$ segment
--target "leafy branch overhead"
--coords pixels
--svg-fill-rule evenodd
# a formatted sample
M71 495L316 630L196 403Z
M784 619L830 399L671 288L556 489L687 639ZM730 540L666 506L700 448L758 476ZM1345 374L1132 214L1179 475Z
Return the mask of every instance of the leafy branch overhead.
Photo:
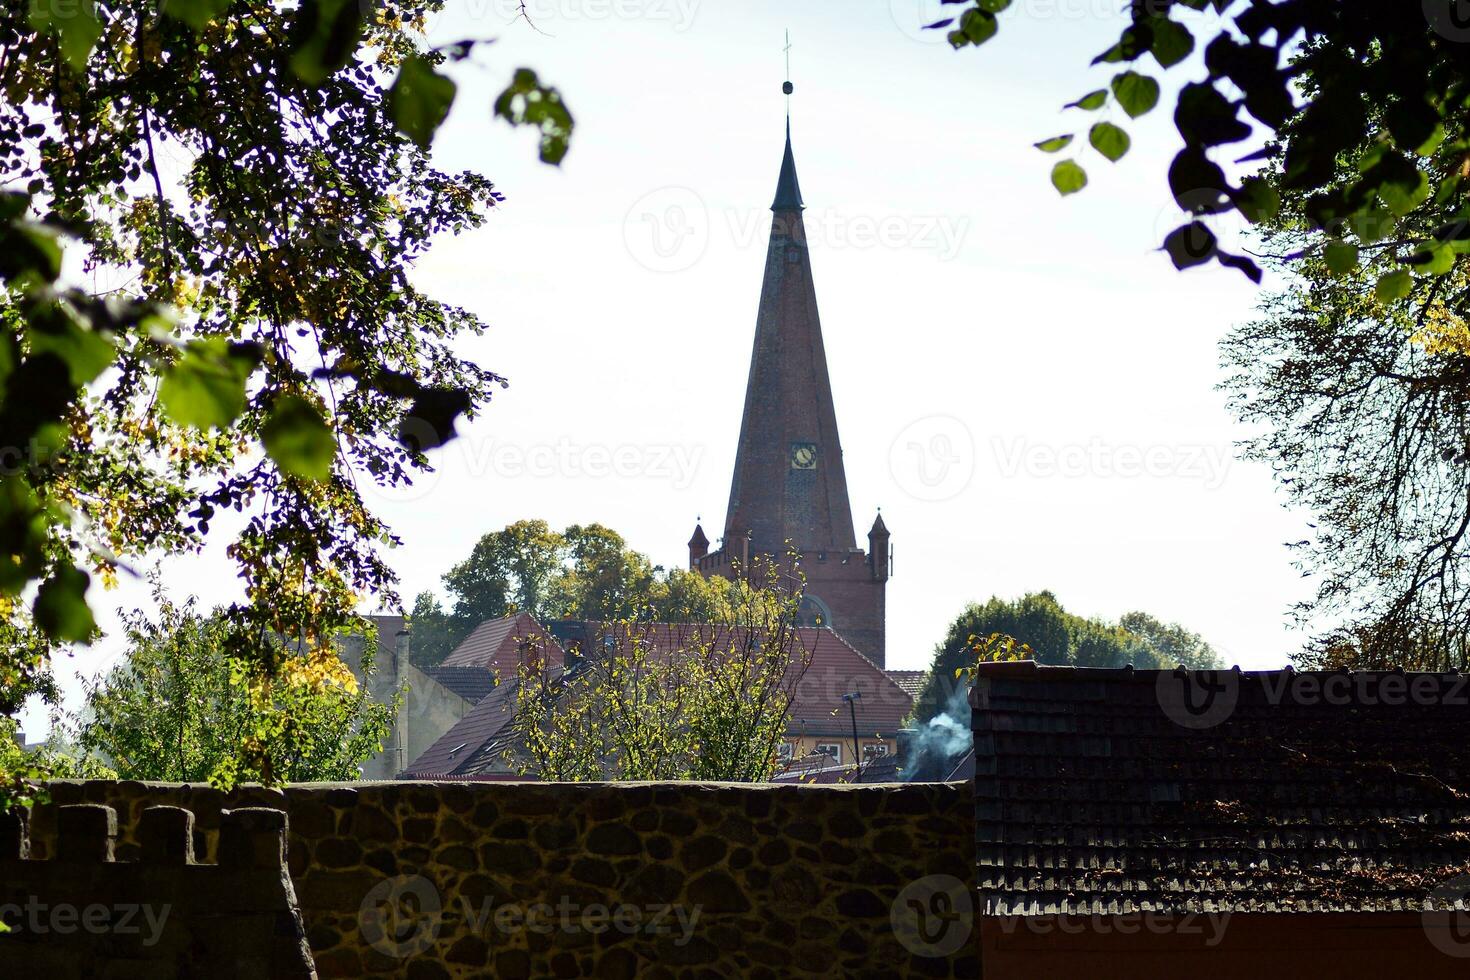
M238 533L227 549L246 585L244 601L220 613L230 632L228 655L268 676L277 660L260 638L276 634L324 651L366 595L392 603L394 578L380 552L397 540L364 503L365 480L388 486L411 482L462 419L481 410L502 378L455 353L458 338L486 328L473 314L420 293L409 272L435 238L475 229L503 197L479 174L439 172L427 154L458 93L445 63L465 63L483 41L428 48L424 32L437 0L305 0L299 5L249 5L218 0L80 0L66 4L10 4L0 14L5 86L0 105L0 186L0 292L0 445L19 450L19 463L0 478L0 630L37 639L0 650L0 699L9 704L44 689L50 647L94 638L96 592L141 558L200 549L221 513L235 513ZM489 112L538 130L543 160L563 160L574 125L560 94L522 68ZM74 264L106 290L95 294L62 277Z
M1202 219L1234 209L1254 224L1273 220L1282 194L1297 194L1308 202L1302 213L1316 237L1296 259L1315 255L1345 273L1370 251L1386 260L1379 296L1391 303L1412 294L1402 284L1447 275L1470 247L1464 182L1470 179L1469 52L1455 0L1362 0L1349 4L1326 0L1131 0L1128 22L1115 42L1093 60L1093 66L1129 66L1066 108L1094 113L1113 103L1131 120L1153 111L1161 102L1160 82L1140 67L1147 55L1161 72L1199 65L1205 77L1184 83L1171 109L1184 144L1168 174L1170 190L1188 219L1164 244L1179 269L1216 261L1260 281L1261 272L1252 259L1226 254ZM968 9L933 24L958 49L991 43L1010 0L945 0ZM1087 142L1101 155L1115 162L1131 145L1119 119L1090 126ZM1061 194L1075 193L1088 183L1080 162L1070 159L1054 165L1052 180ZM1230 161L1228 147L1263 136L1265 147ZM1039 142L1037 148L1053 154L1075 145L1073 133ZM1256 164L1258 172L1237 181L1227 176L1223 164Z

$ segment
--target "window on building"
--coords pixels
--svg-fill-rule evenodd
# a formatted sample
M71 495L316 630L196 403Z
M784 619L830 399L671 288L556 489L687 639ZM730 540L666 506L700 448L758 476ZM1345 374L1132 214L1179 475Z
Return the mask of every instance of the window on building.
M841 762L841 747L840 743L820 743L816 745L816 753L829 756L836 762Z
M794 748L792 743L788 742L783 742L778 745L778 759L785 761L789 761L793 758Z
M889 745L885 742L872 742L864 745L863 750L865 758L869 758L885 756L889 755Z

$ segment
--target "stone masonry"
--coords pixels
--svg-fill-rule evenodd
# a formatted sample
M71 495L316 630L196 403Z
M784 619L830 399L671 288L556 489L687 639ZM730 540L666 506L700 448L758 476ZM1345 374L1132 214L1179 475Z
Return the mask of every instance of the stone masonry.
M227 794L205 786L100 781L51 785L55 804L103 803L117 810L117 858L126 861L145 851L148 808L168 804L194 812L194 846L203 859L220 850L221 813L239 806L269 806L289 813L288 864L320 976L652 978L760 977L972 977L978 974L971 918L938 923L956 942L927 946L901 934L895 923L934 881L953 883L966 909L973 890L973 812L968 784L926 784L831 787L683 784L374 783L299 786L280 791L248 786ZM49 856L58 843L57 805L38 807L30 826L33 855Z

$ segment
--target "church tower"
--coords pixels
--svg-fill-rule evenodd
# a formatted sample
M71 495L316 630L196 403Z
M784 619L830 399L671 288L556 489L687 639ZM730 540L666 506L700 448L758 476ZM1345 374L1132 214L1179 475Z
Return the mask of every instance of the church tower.
M709 554L703 528L697 526L690 547L691 568L706 574L733 574L757 555L778 559L795 549L808 583L802 623L828 626L882 667L885 659L885 586L890 572L889 535L880 515L869 535L870 552L857 548L835 411L824 348L788 116L785 147L779 175L744 408L722 546Z

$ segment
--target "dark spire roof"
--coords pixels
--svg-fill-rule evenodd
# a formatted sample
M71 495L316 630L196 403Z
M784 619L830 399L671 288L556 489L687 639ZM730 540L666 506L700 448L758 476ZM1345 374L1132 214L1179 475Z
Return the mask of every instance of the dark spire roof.
M801 210L804 206L799 185L791 142L790 121L788 117L785 149L778 182L778 187L772 209L773 211L794 210Z
M869 537L886 536L889 532L882 517L880 509L869 532Z
M709 543L701 523L697 523L693 535L688 543L689 547L706 547Z
M799 550L834 551L855 550L856 545L841 449L788 125L788 134L764 274L744 410L725 528L726 549L748 536L751 554L783 555L788 542Z

